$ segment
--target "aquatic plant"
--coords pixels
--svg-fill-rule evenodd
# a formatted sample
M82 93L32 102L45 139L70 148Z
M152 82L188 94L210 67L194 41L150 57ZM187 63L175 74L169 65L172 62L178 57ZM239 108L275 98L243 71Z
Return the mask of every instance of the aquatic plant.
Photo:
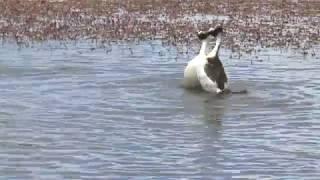
M42 41L55 40L64 41L91 40L100 44L128 41L141 41L158 39L165 43L176 45L188 45L196 40L195 31L207 29L218 24L223 24L226 32L224 46L235 52L251 53L265 47L282 48L299 48L304 50L312 48L320 42L320 2L308 0L259 0L255 1L249 0L142 0L59 0L0 0L0 36L3 41L10 39L21 45Z

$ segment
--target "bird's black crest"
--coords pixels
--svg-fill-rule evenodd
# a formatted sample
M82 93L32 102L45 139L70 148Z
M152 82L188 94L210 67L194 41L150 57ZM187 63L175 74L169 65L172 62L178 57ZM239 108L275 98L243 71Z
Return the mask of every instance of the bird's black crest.
M219 26L214 29L209 31L208 33L213 36L216 37L218 34L223 32L223 30L222 26Z
M204 40L204 39L208 38L209 34L210 36L209 32L201 31L200 30L197 34L197 35L200 40Z

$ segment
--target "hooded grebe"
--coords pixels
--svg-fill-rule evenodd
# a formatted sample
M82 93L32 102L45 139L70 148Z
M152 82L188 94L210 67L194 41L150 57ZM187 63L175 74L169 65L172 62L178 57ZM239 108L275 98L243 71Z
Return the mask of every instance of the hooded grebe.
M217 38L215 47L214 48L209 54L204 57L202 56L200 57L205 59L201 60L199 64L196 66L196 71L197 77L200 83L202 88L207 92L220 93L226 90L227 90L228 83L227 85L228 80L223 65L220 60L218 54L219 56L219 51L222 39L222 35L223 31L222 27L219 26L212 31L208 32L211 35L216 37Z
M209 42L209 38L208 37L212 34L214 30L212 29L208 30L210 31L199 31L197 34L198 38L201 40L202 44L200 49L199 54L190 61L188 63L184 71L184 75L183 86L186 88L192 88L201 87L197 74L197 66L201 66L202 64L206 62L206 58L207 48Z

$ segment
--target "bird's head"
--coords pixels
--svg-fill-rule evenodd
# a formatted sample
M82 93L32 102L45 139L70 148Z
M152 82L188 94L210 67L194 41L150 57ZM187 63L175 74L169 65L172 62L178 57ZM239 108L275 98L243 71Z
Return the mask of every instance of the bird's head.
M223 29L222 26L218 26L214 28L210 28L208 31L208 34L213 36L216 37L219 35L217 34L223 33Z
M197 35L200 40L204 40L207 39L210 34L208 33L210 32L203 31L199 31L197 34Z

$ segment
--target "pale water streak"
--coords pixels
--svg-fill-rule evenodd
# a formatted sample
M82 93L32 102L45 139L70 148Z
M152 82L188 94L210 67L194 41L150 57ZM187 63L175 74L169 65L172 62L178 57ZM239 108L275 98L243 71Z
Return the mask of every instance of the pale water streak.
M197 91L187 91L180 87L183 68L192 55L177 55L174 49L148 44L130 44L132 51L128 50L127 45L114 45L111 52L107 53L102 49L91 50L88 44L71 45L68 49L39 47L17 50L13 45L5 44L0 49L0 173L0 179L125 179L129 177L137 179L168 179L173 178L228 179L232 178L247 179L317 179L320 175L320 80L319 76L320 62L316 57L303 57L292 53L282 54L269 50L260 53L259 61L248 59L230 59L227 52L222 52L221 56L230 77L231 87L240 90L245 88L250 92L245 95L237 95L218 97Z

